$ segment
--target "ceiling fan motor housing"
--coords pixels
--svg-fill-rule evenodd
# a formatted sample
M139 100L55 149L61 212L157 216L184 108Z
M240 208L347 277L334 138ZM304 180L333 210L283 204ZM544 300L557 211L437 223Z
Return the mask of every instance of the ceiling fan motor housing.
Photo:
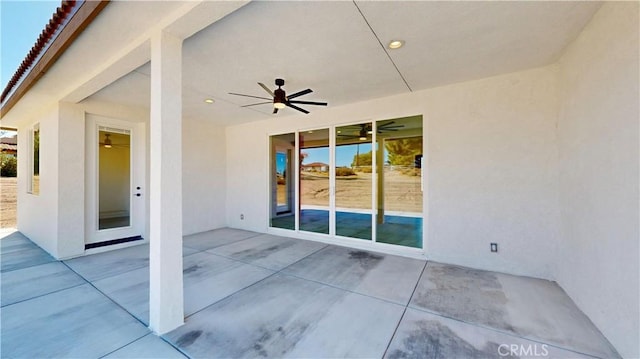
M279 88L274 91L274 98L273 102L274 104L281 103L279 104L284 104L288 101L286 99L286 95L285 91Z
M280 88L285 83L283 79L277 79L276 78L275 83L278 87L279 88L274 91L274 98L273 103L276 104L282 104L286 103L286 95L285 91Z

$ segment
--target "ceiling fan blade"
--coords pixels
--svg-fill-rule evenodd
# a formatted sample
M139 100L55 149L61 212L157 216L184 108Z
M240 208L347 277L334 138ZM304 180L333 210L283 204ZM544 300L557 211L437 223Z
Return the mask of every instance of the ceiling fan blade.
M267 86L262 83L258 82L258 86L259 84L266 92L270 94L271 97L275 97L273 91L267 87Z
M264 102L251 104L247 105L239 106L242 107L249 107L259 105L267 104L271 104L273 102L271 101L267 101L269 102Z
M234 95L239 96L248 97L260 99L267 100L271 100L273 99L262 97L257 96L249 95L234 93L229 93L230 95Z
M301 101L295 100L293 101L289 101L290 103L301 104L312 105L327 106L327 103L325 102L319 102L305 101Z
M396 129L381 129L379 128L377 132L377 133L381 133L389 131L399 131Z
M292 108L304 113L307 114L310 112L294 105L289 102L285 102L285 105Z
M378 125L378 128L387 126L395 123L395 121L392 121L388 122L384 124Z
M311 89L307 89L295 93L288 96L287 97L288 100L313 92Z
M273 114L277 114L278 110L278 108L274 108L273 112L271 113Z

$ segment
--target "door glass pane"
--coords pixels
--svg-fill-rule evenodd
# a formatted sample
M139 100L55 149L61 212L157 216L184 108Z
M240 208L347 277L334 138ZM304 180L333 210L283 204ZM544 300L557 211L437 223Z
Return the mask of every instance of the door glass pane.
M372 142L371 123L364 123L355 125L336 127L336 136L335 160L336 168L336 179L335 183L336 189L335 197L336 209L336 235L371 240L372 236L372 209Z
M126 227L130 225L130 201L131 197L130 188L130 134L99 130L98 156L99 216L99 230L122 227Z
M299 214L300 222L299 226L300 230L328 234L329 232L329 208L330 204L329 169L330 156L329 155L329 129L316 130L300 132L299 136L300 184L300 199Z
M295 153L295 133L289 133L270 137L271 150L271 221L270 223L271 227L289 229L293 230L295 227L295 219L293 210L294 192L295 188L293 164L294 162L293 154Z
M422 115L404 118L377 122L377 169L378 177L377 216L377 230L376 241L386 243L418 248L422 248L422 241L423 219L422 214L423 202L422 179L422 156L423 152L422 121Z

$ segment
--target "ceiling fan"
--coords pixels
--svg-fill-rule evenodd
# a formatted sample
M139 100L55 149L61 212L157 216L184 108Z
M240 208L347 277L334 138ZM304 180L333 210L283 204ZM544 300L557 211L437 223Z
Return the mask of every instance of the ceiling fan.
M104 134L105 137L102 142L98 142L100 146L106 148L118 147L123 148L127 148L130 146L127 144L121 144L113 143L113 140L110 138L111 134L107 133Z
M282 79L275 79L275 85L279 87L273 91L262 83L258 82L258 85L262 87L272 98L234 93L228 93L232 95L262 99L269 101L240 106L243 107L247 107L265 104L272 103L274 108L273 114L277 114L278 110L287 107L295 109L306 114L310 112L295 105L297 104L306 105L312 105L327 106L327 102L317 102L293 100L292 99L314 92L310 89L303 90L287 96L285 91L281 88L286 82Z
M372 134L372 126L369 122L364 124L354 125L345 127L353 127L354 131L348 131L354 134L338 134L338 136L348 138L358 138L363 141L367 140L369 135ZM395 124L395 121L390 121L383 124L378 125L376 131L379 134L386 132L397 131L405 126L401 124Z

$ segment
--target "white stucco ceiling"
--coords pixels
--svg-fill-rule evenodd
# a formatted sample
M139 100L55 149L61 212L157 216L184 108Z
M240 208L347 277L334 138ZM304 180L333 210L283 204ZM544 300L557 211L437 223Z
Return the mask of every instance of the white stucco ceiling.
M270 118L272 107L267 104L243 109L239 106L259 101L227 94L233 92L263 96L267 94L255 83L262 82L273 88L275 77L286 79L285 90L290 93L311 87L315 92L299 99L328 101L331 107L350 103L541 66L555 62L561 55L563 50L578 34L601 4L594 2L264 2L250 3L185 40L183 51L183 111L185 116L208 119L224 125ZM149 107L149 67L148 63L91 96L96 100ZM393 38L407 41L403 48L386 52L380 44L386 45ZM299 115L297 111L287 108L276 116ZM217 102L210 106L202 101L209 96ZM311 111L321 111L322 107L302 106Z

